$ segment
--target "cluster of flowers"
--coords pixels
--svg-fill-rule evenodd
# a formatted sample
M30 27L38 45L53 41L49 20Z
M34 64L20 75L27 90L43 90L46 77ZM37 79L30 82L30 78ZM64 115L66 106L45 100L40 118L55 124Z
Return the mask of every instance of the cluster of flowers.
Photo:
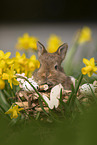
M20 37L19 36L18 41L16 45L16 48L20 50L24 49L25 50L32 49L33 50L37 50L37 44L35 43L39 40L37 38L33 36L29 36L28 33L26 33L22 36L24 37Z
M38 39L37 38L33 36L29 36L29 34L27 33L23 33L25 34L21 37L19 37L16 45L16 48L20 50L29 50L27 49L37 50L37 43ZM49 53L54 53L63 42L62 42L61 38L54 34L50 35L50 36L47 42L47 49ZM92 33L90 28L88 27L84 27L80 30L78 30L75 38L77 37L78 40L77 40L79 44L81 44L85 42L90 41L92 40L91 36L91 32Z
M40 64L38 60L37 60L35 55L32 55L29 59L25 57L27 56L24 54L21 56L19 52L16 52L16 57L12 58L9 58L11 54L12 53L8 52L4 54L4 53L1 49L0 51L0 89L4 89L5 85L5 84L4 80L8 80L8 84L9 83L11 88L12 88L12 84L17 85L19 84L17 80L16 81L16 76L15 74L17 73L22 74L20 73L25 73L26 76L30 76L35 69L39 68Z
M60 84L56 86L51 90L50 97L50 101L44 94L43 97L44 99L47 103L50 109L53 109L55 105L55 108L57 108L59 104L59 102L58 98L60 98L60 90L62 87L62 85ZM88 75L90 78L94 72L95 73L97 74L97 67L95 66L95 62L94 58L92 58L89 60L88 60L84 58L83 57L83 62L86 66L81 69L83 70L81 70L83 75L89 74ZM24 109L22 108L18 108L18 105L14 105L14 103L7 112L4 113L6 114L10 114L11 119L13 118L17 118L18 116L19 113L20 115L20 111ZM84 93L90 92L91 94L91 91L88 85L84 84L86 85L84 85L80 88L82 89L81 92L82 90ZM84 92L83 90L84 89L85 90ZM86 91L87 90L89 91L86 92Z
M22 56L21 56L19 52L16 52L16 57L15 57L11 59L9 58L11 54L10 52L4 53L1 49L0 51L0 89L4 89L5 85L5 80L8 80L8 84L9 83L11 88L12 88L12 84L16 85L20 84L19 83L16 78L16 75L14 74L19 73L17 74L25 73L25 75L29 77L35 69L39 68L40 64L38 60L36 60L36 56L34 55L33 55L28 59L24 53ZM16 48L20 50L29 50L27 49L37 50L37 45L36 43L38 39L36 37L30 36L26 33L22 36L24 37L20 37L19 36L18 41L16 45ZM83 62L86 66L81 70L83 75L89 74L88 75L90 78L93 73L97 73L97 67L95 66L95 62L94 58L91 58L90 61L84 58L83 61ZM86 27L82 27L84 28L79 31L78 32L76 36L76 40L78 44L81 44L88 41L91 41L91 32L90 28ZM62 43L61 38L55 35L51 35L49 39L48 40L47 45L47 49L49 53L54 53L63 42ZM21 110L23 110L23 108L18 108L18 105L14 105L14 103L10 108L5 114L10 114L11 119L13 118L17 118L20 113ZM49 102L53 102L52 98L50 101L46 96L43 96L44 100L46 100L48 104L49 107L53 108L55 106L50 106L51 103ZM59 100L57 98L57 105ZM53 99L55 97L54 95Z
M83 44L83 43L91 41L92 39L91 35L92 33L90 28L85 26L86 27L84 27L81 29L77 31L75 38L76 39L75 42L76 40L78 44ZM48 52L52 53L56 52L59 46L63 44L63 43L60 37L56 36L57 35L52 34L48 40L47 43L47 48Z

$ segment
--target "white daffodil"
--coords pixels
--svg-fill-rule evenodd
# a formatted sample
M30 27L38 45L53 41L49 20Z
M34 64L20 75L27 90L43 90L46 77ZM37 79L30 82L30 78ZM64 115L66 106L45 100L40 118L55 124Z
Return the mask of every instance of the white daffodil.
M55 107L56 109L59 105L60 93L61 89L63 89L63 87L60 83L59 85L57 85L51 89L50 98L50 100L47 96L43 95L43 99L45 100L48 105L49 108L52 109Z

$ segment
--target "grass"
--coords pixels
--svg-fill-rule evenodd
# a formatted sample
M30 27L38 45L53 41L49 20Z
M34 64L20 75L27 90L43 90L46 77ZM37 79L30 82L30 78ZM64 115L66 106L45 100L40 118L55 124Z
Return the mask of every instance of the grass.
M73 120L65 118L66 119L61 120L61 122L54 122L50 123L48 122L44 122L37 120L37 121L33 119L29 121L26 121L21 123L19 122L13 126L9 125L10 122L4 118L0 115L3 118L0 118L0 124L2 124L0 128L0 144L5 145L10 145L25 144L23 145L30 144L34 144L53 145L57 144L76 145L90 145L97 144L96 136L97 132L97 114L96 116L97 109L97 105L94 105L89 108L88 107L88 111L84 111L84 113L79 115L78 113L72 115L75 116Z

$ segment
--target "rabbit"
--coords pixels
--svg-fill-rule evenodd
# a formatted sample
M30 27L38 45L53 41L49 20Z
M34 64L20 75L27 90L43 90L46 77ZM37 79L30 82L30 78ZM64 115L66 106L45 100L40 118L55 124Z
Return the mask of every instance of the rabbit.
M72 82L70 77L65 75L63 68L62 69L61 64L64 59L65 58L68 47L67 43L62 44L57 50L55 53L48 53L43 44L41 44L38 40L37 44L38 54L38 58L40 62L40 67L33 75L34 79L38 84L39 85L46 84L51 88L60 83L61 83L65 90L66 89L71 89L71 86Z

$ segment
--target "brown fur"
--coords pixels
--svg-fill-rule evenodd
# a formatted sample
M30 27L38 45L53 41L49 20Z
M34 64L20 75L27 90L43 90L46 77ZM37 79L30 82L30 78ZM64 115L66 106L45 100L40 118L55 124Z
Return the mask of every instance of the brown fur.
M39 69L38 71L34 73L34 77L35 81L37 81L39 85L42 84L47 84L52 87L60 83L62 84L65 89L70 89L71 87L71 79L67 76L66 76L62 67L61 68L61 63L63 60L67 51L67 48L65 48L65 50L64 51L64 47L66 47L66 45L68 44L64 44L58 48L57 52L53 53L48 53L44 47L39 41L38 43L38 52L40 53L38 53L40 64L41 64ZM57 64L57 69L55 69L55 67ZM62 52L61 53L61 49L63 49ZM63 45L63 48L62 47Z

